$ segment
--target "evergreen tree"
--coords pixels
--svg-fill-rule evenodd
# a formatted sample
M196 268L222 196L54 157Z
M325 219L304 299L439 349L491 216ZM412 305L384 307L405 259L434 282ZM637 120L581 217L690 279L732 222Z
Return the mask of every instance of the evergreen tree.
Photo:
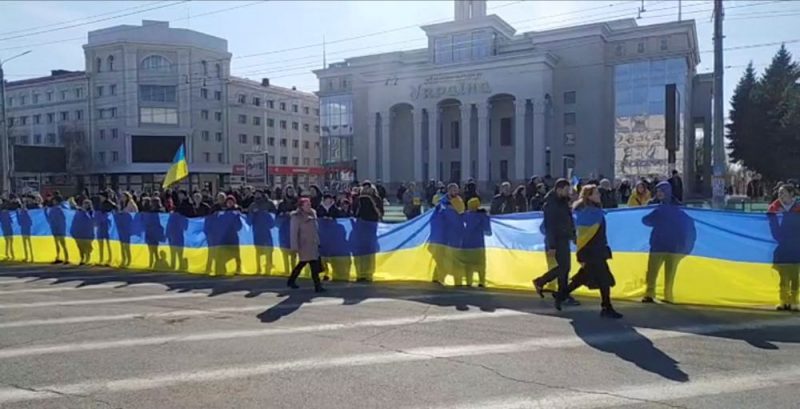
M753 93L757 80L753 66L751 61L747 67L735 90L731 99L731 109L729 115L730 124L727 124L729 142L728 147L731 151L731 158L751 169L758 170L763 168L761 160L766 152L766 148L758 143L760 134L757 130L757 125L755 119L755 107L753 101Z

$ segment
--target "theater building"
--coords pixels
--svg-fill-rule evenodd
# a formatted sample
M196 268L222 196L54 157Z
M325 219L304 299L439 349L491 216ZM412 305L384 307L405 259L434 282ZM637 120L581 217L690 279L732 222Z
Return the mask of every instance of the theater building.
M315 71L319 81L322 164L347 177L342 170L353 169L359 179L379 179L391 185L409 181L462 181L473 177L485 187L505 180L521 182L535 175L632 178L652 174L665 174L673 168L694 175L694 130L697 125L710 135L710 116L693 115L693 103L705 106L711 95L692 96L699 55L694 21L685 21L639 26L634 18L542 31L519 33L499 16L486 14L486 1L456 0L454 21L420 27L428 37L428 48L349 58ZM666 90L673 83L675 129L672 140L673 156L668 152Z

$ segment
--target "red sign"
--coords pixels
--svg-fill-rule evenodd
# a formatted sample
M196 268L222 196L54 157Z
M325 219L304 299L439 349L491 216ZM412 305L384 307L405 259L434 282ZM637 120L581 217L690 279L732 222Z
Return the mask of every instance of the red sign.
M232 168L232 174L235 175L240 176L244 176L246 168L244 164L234 164Z
M272 175L287 176L307 174L316 175L325 175L325 169L321 167L306 167L284 166L269 166L269 173Z

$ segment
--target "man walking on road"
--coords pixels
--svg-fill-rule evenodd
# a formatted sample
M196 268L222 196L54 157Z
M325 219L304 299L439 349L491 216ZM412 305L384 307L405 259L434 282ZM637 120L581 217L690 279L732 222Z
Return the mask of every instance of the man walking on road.
M540 297L544 297L543 291L545 285L554 280L558 279L558 289L559 293L566 291L568 284L568 277L571 267L571 257L570 242L576 240L574 223L569 203L572 187L567 179L559 179L552 190L545 196L544 213L544 218L543 222L547 255L555 258L556 266L540 277L533 280L533 285ZM576 300L568 298L561 304L566 305L580 305Z

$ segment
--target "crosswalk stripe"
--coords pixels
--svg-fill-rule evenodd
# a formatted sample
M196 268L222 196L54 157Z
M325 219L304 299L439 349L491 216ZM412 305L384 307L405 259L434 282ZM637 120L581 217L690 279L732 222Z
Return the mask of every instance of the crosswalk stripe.
M742 392L800 384L800 365L782 368L774 368L767 372L750 373L742 375L727 373L716 373L685 383L677 383L664 381L612 389L582 388L560 388L561 392L543 397L529 397L523 396L488 400L436 407L424 406L428 409L549 409L558 407L576 409L595 409L624 406L639 403L657 403L672 407L667 403L682 399Z
M26 303L14 303L0 304L0 309L11 309L34 308L47 307L66 306L89 305L108 304L125 303L175 298L208 297L206 293L170 293L164 294L133 297L107 298L80 300L68 300L50 301Z
M199 310L185 309L174 311L151 313L133 313L113 315L97 315L41 319L5 322L0 322L0 329L41 326L120 321L136 319L153 319L187 317L219 314L242 313L263 311L269 308L292 309L302 306L303 308L342 305L346 300L342 298L325 298L311 302L280 304L262 304L255 306L233 307L216 308ZM410 301L423 301L429 299L444 299L464 297L468 294L454 293L452 294L434 294L385 298L370 298L362 301L358 304L365 304Z
M195 279L188 279L184 280L178 280L172 281L136 283L129 284L123 281L119 281L110 283L94 284L86 285L78 287L62 287L34 288L28 288L16 290L4 290L0 291L0 296L5 295L27 294L36 293L48 293L69 291L88 290L113 289L120 288L131 288L154 287L162 288L177 284L195 283L200 284L210 283L213 281L206 281Z
M85 395L148 390L187 384L225 381L265 375L276 372L320 370L324 369L367 366L393 363L426 361L430 360L494 354L527 352L545 349L558 349L580 346L589 343L594 345L627 342L646 336L652 341L679 337L713 334L719 332L800 324L799 319L776 319L737 324L701 325L680 327L669 330L639 329L639 333L608 333L588 336L583 339L576 336L535 338L513 343L452 346L422 347L386 352L357 354L328 358L316 357L305 359L217 369L198 370L134 377L112 380L95 380L71 384L52 385L40 387L12 388L0 389L0 403L57 398L67 395ZM772 369L765 377L748 378L752 386L756 379L768 379L776 382L788 374ZM789 368L788 376L794 377L800 373L800 367Z

